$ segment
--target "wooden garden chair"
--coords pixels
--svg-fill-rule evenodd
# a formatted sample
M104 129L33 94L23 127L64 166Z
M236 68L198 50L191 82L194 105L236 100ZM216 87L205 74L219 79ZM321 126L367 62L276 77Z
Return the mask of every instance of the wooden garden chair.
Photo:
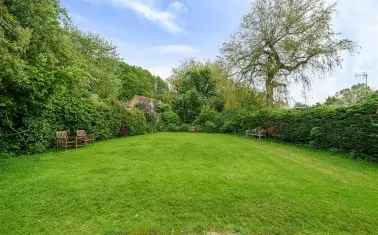
M76 135L75 142L75 146L76 148L87 145L94 142L94 135L88 135L85 130L77 130Z
M56 145L57 151L59 148L63 148L66 149L73 145L73 141L71 139L70 141L69 135L67 131L57 131L56 134Z

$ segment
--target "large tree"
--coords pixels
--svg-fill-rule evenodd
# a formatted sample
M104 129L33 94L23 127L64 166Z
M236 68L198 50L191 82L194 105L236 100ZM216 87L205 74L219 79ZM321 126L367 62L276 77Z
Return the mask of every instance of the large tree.
M225 43L222 49L223 56L233 75L238 76L239 79L250 82L255 86L264 89L267 104L272 105L280 94L286 90L287 85L290 80L299 81L309 84L311 76L328 72L341 65L342 57L340 52L353 50L354 46L352 41L345 39L340 39L339 35L332 28L331 22L335 9L335 4L328 5L322 0L256 0L253 4L251 12L243 18L241 31L233 36L231 40Z

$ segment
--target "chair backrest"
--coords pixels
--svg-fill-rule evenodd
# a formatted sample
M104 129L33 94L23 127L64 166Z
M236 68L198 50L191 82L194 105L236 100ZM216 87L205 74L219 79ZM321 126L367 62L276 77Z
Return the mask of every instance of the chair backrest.
M56 134L56 138L59 139L67 139L68 137L68 132L66 131L57 131Z
M77 130L77 134L76 132L77 137L86 137L87 135L87 134L85 130Z

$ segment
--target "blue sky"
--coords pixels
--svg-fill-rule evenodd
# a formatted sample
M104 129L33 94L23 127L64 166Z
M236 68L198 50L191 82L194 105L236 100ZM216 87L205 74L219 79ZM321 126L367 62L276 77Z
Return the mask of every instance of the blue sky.
M231 34L238 31L242 16L246 14L251 4L251 0L61 0L62 5L67 9L74 23L83 31L98 33L103 37L111 41L116 45L121 56L126 62L144 67L166 79L170 74L172 68L189 58L194 58L202 60L214 60L219 54L219 49L224 41L228 40ZM352 56L346 56L343 67L321 79L314 80L312 87L307 93L306 99L303 95L303 90L300 85L292 84L290 90L290 95L292 100L310 103L322 101L328 96L334 94L336 91L361 81L355 74L361 72L368 72L370 85L378 88L378 30L378 0L361 0L357 1L345 0L339 0L337 7L338 12L334 20L334 26L336 31L357 42L360 46L359 53Z

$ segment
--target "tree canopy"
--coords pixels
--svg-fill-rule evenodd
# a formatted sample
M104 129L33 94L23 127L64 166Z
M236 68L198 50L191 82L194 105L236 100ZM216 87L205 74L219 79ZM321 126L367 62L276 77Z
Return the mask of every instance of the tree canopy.
M368 98L369 96L370 95L374 93L374 90L373 90L365 84L356 84L349 88L344 89L336 93L335 96L329 97L327 99L324 105L340 107L343 106L345 107L355 105Z
M233 74L242 80L248 81L256 87L264 90L267 104L271 105L280 100L280 95L285 94L289 80L309 83L311 78L317 74L331 71L336 67L341 65L342 57L340 52L351 51L354 47L353 42L347 39L340 39L339 34L333 31L331 22L335 9L335 4L327 5L324 0L256 0L253 4L251 12L244 17L240 32L234 35L230 41L225 43L223 47L223 57Z
M173 103L174 108L184 122L193 122L198 116L204 107L220 112L226 109L234 109L250 107L261 107L261 96L259 93L252 90L245 84L231 80L226 72L220 64L208 62L204 63L193 60L189 60L173 70L173 74L170 80L171 88L174 94Z

